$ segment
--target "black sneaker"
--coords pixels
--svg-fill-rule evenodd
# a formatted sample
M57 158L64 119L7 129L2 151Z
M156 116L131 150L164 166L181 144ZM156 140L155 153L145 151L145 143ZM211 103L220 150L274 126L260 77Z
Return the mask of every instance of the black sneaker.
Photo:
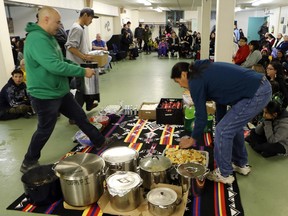
M40 165L38 161L35 162L28 163L24 163L24 161L21 166L20 171L21 172L24 174L33 168L34 168Z
M113 136L112 137L106 138L105 137L105 141L101 144L103 145L97 146L99 145L95 146L95 147L97 151L98 151L103 148L108 146L114 142L115 140Z

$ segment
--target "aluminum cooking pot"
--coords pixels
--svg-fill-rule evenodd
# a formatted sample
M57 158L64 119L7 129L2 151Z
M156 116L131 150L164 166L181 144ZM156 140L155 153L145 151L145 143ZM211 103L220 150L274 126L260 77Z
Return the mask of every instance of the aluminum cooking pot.
M157 156L148 156L140 160L139 166L140 168L140 174L141 178L145 180L143 183L143 187L147 189L150 189L153 184L164 183L168 183L168 181L169 171L172 166L170 159L164 156L160 155L155 155Z
M63 193L64 199L69 205L76 206L86 206L91 204L95 202L100 198L104 190L103 185L105 173L104 172L105 163L103 159L95 154L87 153L81 153L66 158L56 164L54 168L56 175L60 177L61 188Z
M29 202L33 204L38 206L43 205L47 205L52 203L62 198L62 194L60 184L59 178L55 175L53 169L52 171L53 164L48 164L50 165L42 165L34 168L25 173L21 178L22 183L23 183L25 194Z
M137 172L137 160L139 155L137 151L131 148L123 146L119 147L116 147L110 148L105 151L100 156L104 159L106 167L106 177L110 177L109 176L117 171L128 171Z
M191 163L193 162L190 163L182 164L177 167L177 171L180 177L181 184L183 193L184 193L188 191L189 195L196 197L196 196L200 196L203 192L205 188L205 179L209 172L209 169L202 165L197 163Z
M173 190L169 188L161 187L153 189L147 194L148 205L148 208L150 213L155 216L168 216L174 213L175 210L177 206L177 193Z
M139 175L139 174L133 172L127 171L119 171L109 176L106 181L112 208L120 212L131 211L137 208L140 204L141 197L140 186L141 186L143 181Z

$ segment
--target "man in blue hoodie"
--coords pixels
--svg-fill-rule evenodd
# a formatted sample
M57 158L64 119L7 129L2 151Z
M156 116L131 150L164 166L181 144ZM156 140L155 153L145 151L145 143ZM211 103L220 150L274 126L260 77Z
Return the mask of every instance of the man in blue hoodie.
M178 62L172 69L171 78L182 87L189 89L192 98L195 106L195 124L190 138L182 138L180 142L180 148L188 148L196 145L196 140L201 138L207 122L206 100L212 100L216 102L216 110L218 122L216 126L214 144L214 158L218 167L207 176L209 180L225 183L232 184L234 180L233 170L243 175L248 175L251 169L248 163L248 157L244 142L244 134L243 127L255 116L262 110L271 99L272 90L269 82L263 74L230 63L220 62L211 63L209 60L201 60L194 63ZM227 113L225 108L227 105L232 106Z

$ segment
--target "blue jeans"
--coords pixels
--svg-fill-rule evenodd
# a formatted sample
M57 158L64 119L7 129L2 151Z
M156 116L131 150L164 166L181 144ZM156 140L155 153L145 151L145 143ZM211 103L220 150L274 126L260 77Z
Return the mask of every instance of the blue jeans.
M234 105L231 108L220 121L216 126L215 135L214 158L218 167L219 167L221 174L225 177L233 173L232 162L236 165L241 166L245 166L248 162L248 157L246 149L244 143L244 134L243 127L265 107L271 99L272 93L271 86L269 82L266 78L263 78L259 87L255 94L253 98L245 98L239 101Z
M29 147L24 159L24 163L32 163L36 161L40 158L42 149L50 137L53 131L56 124L59 112L68 118L74 120L78 126L90 139L95 145L101 145L105 140L104 136L91 124L87 118L86 114L73 97L73 96L70 92L63 97L58 99L39 99L31 96L32 101L32 105L37 114L38 118L38 124L37 129L34 133L31 140Z

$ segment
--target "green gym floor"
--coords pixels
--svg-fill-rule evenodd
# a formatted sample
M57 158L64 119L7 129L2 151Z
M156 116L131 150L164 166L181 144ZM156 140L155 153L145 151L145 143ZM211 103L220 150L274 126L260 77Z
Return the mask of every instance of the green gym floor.
M97 114L99 110L107 105L117 105L122 101L124 105L131 105L139 107L142 102L159 102L161 98L172 97L181 98L183 90L174 81L170 79L170 72L173 65L179 61L189 61L191 60L171 59L158 59L156 52L149 55L141 53L137 60L128 60L112 63L112 69L104 75L100 76L100 87L101 101L98 107L86 114L89 116ZM257 154L247 145L247 149L249 154L249 162L252 167L252 171L250 175L245 177L237 174L237 179L240 189L241 199L244 210L246 216L288 216L288 174L287 170L288 164L288 158L284 157L275 157L266 159ZM39 214L24 213L5 209L10 204L24 192L19 169L33 133L37 125L37 118L35 116L29 119L20 119L0 122L0 165L1 169L0 178L1 191L0 196L0 215L6 216L19 215L37 215ZM78 129L77 126L69 125L67 117L61 116L51 137L43 149L40 164L47 164L56 162L66 153L70 151L75 145L72 141L72 137Z

